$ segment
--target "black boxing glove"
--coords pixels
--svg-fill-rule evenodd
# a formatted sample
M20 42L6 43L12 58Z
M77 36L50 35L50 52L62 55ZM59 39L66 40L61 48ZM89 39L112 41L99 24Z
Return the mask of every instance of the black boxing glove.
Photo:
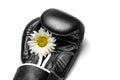
M47 10L39 17L31 21L27 26L24 31L22 41L22 49L21 53L22 53L21 57L23 64L23 65L19 67L15 76L13 80L64 80L69 71L76 59L79 53L81 43L83 39L84 33L84 27L82 23L77 19L70 15L61 11L54 9L50 9L48 10Z

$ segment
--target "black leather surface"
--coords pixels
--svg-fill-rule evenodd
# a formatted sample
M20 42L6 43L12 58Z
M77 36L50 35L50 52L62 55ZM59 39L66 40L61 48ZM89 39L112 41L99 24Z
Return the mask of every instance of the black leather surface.
M56 39L55 45L56 44L57 46L55 48L55 52L51 53L51 56L48 62L46 63L45 68L49 70L55 74L53 75L57 75L58 77L54 79L55 78L50 79L50 75L48 80L61 80L65 78L73 64L79 53L80 47L80 45L83 39L84 33L84 27L82 23L77 19L73 17L72 16L58 10L54 9L50 9L46 11L42 14L42 16L31 21L27 26L24 31L22 41L22 52L21 50L22 55L21 58L23 63L30 63L37 64L37 62L39 58L38 56L34 54L30 54L29 48L26 42L30 40L28 36L35 30L36 31L38 31L41 27L46 30L50 32ZM51 77L53 77L52 75Z
M26 65L19 67L15 76L13 80L47 80L49 73L37 67L30 65Z
M27 41L30 40L29 37L31 33L35 30L37 31L41 28L37 26L42 26L40 23L40 18L39 17L35 19L30 22L26 27L23 33L22 39L21 52L21 58L23 63L32 63L37 64L38 59L39 59L38 55L32 54L30 54L30 52L29 48L27 44Z
M80 29L81 26L82 28L81 22L72 16L66 13L56 9L50 9L46 10L42 15L41 18L42 25L46 27L44 28L46 28L51 31L52 31L52 33L63 35L62 34L64 35L65 33L65 35L70 33L77 29L78 29L78 25Z

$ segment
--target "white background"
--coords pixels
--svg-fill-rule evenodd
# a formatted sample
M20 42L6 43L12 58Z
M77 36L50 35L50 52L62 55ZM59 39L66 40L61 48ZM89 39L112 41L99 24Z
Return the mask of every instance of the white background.
M26 25L33 19L41 15L43 11L44 11L49 8L56 8L64 11L72 15L73 15L79 19L84 23L85 27L85 35L83 43L83 48L75 64L69 74L66 80L120 80L120 4L119 0L0 0L0 65L0 79L3 80L12 80L16 71L18 67L21 63L20 57L21 45L21 39L23 31Z

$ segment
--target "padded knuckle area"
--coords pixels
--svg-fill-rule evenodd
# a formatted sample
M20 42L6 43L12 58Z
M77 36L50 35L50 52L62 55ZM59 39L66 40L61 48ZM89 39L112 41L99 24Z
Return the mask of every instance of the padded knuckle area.
M79 26L80 24L79 20L78 20L72 16L68 14L58 10L54 9L50 9L46 11L42 14L41 18L41 22L44 27L53 32L59 34L68 34L72 32L77 29L79 29L77 28L81 26Z

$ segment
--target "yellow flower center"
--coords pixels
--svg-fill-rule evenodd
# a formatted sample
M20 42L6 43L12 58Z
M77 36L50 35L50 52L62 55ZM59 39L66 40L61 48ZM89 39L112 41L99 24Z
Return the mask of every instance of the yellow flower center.
M40 47L45 47L46 46L48 42L46 37L44 36L40 36L39 38L38 36L37 43Z

